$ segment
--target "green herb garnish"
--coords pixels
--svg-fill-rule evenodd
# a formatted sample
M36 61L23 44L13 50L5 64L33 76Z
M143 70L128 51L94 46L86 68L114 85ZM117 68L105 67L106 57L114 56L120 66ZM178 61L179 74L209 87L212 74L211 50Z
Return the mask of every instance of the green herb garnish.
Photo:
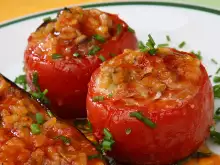
M109 54L111 57L115 57L117 55L113 53L109 53Z
M52 54L52 59L59 59L63 57L62 55L58 54Z
M195 55L199 60L202 60L201 52L199 51L196 53L193 51L190 52Z
M141 52L145 52L147 49L143 42L141 41L139 41L138 44L138 48L139 48Z
M41 101L46 104L49 104L49 101L47 97L46 96L47 92L48 94L48 90L46 89L42 92L33 92L31 93L33 98L37 99Z
M214 96L216 98L220 98L220 84L215 85L213 86Z
M88 55L94 55L102 49L100 47L95 45L96 46L91 47L93 48L88 52Z
M213 125L210 129L210 136L213 141L218 144L220 144L220 133L216 131L214 126Z
M216 121L220 121L220 106L215 112L214 117L215 122Z
M59 139L63 141L63 143L68 145L68 143L69 145L71 141L70 138L66 137L67 136L59 135L61 136L56 136L55 139Z
M148 42L149 43L152 45L153 48L156 44L154 40L150 34L147 36L149 37Z
M214 64L218 64L218 62L216 60L212 58L211 60Z
M17 77L16 76L15 83L22 86L24 90L27 90L27 86L26 75L21 75Z
M117 25L117 30L116 35L120 35L122 31L122 25L120 24Z
M180 43L178 47L181 48L183 48L185 45L186 44L184 40L183 42Z
M32 81L33 85L37 88L39 87L38 82L38 72L34 71L32 74Z
M220 77L219 76L215 76L213 79L213 80L215 83L219 83L220 81Z
M42 114L40 113L36 113L36 118L37 124L43 124L44 122L44 118Z
M149 119L143 116L144 115L140 112L131 112L130 115L130 117L134 117L142 122L146 125L150 127L151 128L155 128L156 126L156 124Z
M109 96L107 97L112 98L113 96L113 94L111 93L107 95Z
M130 27L128 27L128 31L132 33L135 33L135 30Z
M73 54L74 57L80 57L80 54L76 52L76 53Z
M218 68L216 72L216 74L219 74L220 70L220 68Z
M158 44L157 48L158 47L168 47L170 45L166 43L162 44Z
M91 133L92 131L92 125L90 121L88 119L88 128Z
M88 160L97 159L102 159L102 156L99 154L95 154L97 155L92 155L88 156Z
M105 151L111 151L112 149L112 145L113 143L109 141L104 140L102 143L102 146Z
M53 113L49 110L47 110L47 113L50 118L54 117Z
M97 102L102 101L104 100L104 96L94 96L92 99L93 102Z
M93 36L93 38L100 42L104 43L105 42L105 38L102 36L97 34Z
M100 54L99 58L102 62L106 61L105 57L101 55Z
M30 126L32 134L40 134L41 132L39 124L31 124L31 126Z
M141 52L146 52L146 51L151 55L155 55L157 51L157 49L155 47L156 43L155 45L155 42L150 34L148 36L148 40L144 46L144 43L140 41L139 40L138 46Z
M51 17L45 17L47 18L43 18L44 23L45 22L49 22L52 21Z
M128 136L131 132L131 129L129 128L128 127L125 131L125 132Z
M103 133L105 135L101 145L103 150L106 151L111 151L112 150L112 146L115 142L113 139L112 135L108 129L106 128L104 128Z
M169 43L171 40L169 35L167 35L166 38Z

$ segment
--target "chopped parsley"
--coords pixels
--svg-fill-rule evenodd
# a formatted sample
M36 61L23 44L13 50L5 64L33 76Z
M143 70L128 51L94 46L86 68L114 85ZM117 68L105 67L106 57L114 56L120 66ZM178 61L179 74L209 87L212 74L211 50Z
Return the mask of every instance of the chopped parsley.
M88 160L97 159L102 159L102 155L100 154L94 154L96 155L92 155L88 156Z
M126 135L129 135L131 133L131 129L129 128L128 127L125 131Z
M167 43L163 43L165 44L158 44L157 48L158 47L168 47L170 45Z
M166 35L166 38L169 43L171 40L171 39L169 35Z
M190 52L195 55L199 60L202 60L201 52L199 51L196 53L193 51Z
M27 90L27 86L26 75L20 75L17 77L16 78L14 82L17 84L22 86L24 90Z
M138 44L138 48L139 48L141 52L145 52L147 50L143 42L141 41L139 41Z
M142 122L146 125L150 127L151 128L155 128L156 126L156 124L149 119L143 116L144 115L140 112L131 112L130 115L130 117L134 117Z
M59 59L63 57L62 55L58 54L52 54L52 59Z
M37 73L36 71L32 73L32 80L33 86L34 84L37 89L39 87L38 82L38 71Z
M220 70L220 68L218 68L216 72L216 74L219 74Z
M116 35L120 35L122 31L122 27L123 28L121 24L118 24L117 27Z
M93 36L93 38L100 42L104 43L105 42L105 38L102 36L97 34Z
M185 46L186 42L184 41L182 41L178 46L179 48L183 48Z
M90 121L88 119L88 128L91 133L92 131L92 125Z
M216 60L212 58L211 60L214 64L218 64L218 62Z
M43 18L44 23L45 22L49 22L52 21L51 17L45 17L47 18Z
M94 55L102 49L100 47L95 45L96 46L91 47L93 48L89 50L88 55Z
M97 102L102 101L104 100L104 96L94 96L92 99L93 102Z
M76 52L72 55L75 57L80 57L80 54Z
M115 142L113 139L112 135L108 129L106 128L104 128L103 133L105 135L103 140L101 144L103 150L106 151L111 151L112 150L112 146Z
M31 126L30 126L32 134L40 134L41 132L39 124L31 124Z
M214 143L220 144L220 133L216 131L215 127L213 125L210 129L210 135L211 139L215 142Z
M50 118L54 117L53 113L49 110L46 111L48 115Z
M214 83L219 83L220 81L220 77L219 76L215 76L213 79Z
M109 53L109 54L111 57L115 57L117 55L113 53Z
M52 19L51 17L45 17L47 18L43 18L43 22L45 23L46 22L50 22L58 20L56 18Z
M100 54L99 58L102 62L106 61L105 57L101 55Z
M155 47L156 44L151 35L149 33L148 38L148 40L146 44L144 46L144 43L140 41L139 40L138 46L141 52L146 52L146 51L151 55L155 55L157 51L157 49Z
M214 96L216 98L220 98L220 84L215 85L213 86Z
M46 96L47 92L48 94L48 90L46 89L42 92L31 92L33 98L37 99L41 101L46 104L49 104L49 101L47 97Z
M61 136L56 136L55 139L59 139L63 141L63 143L69 145L71 141L70 138L66 137L67 136L59 135Z
M42 92L41 93L40 87L38 83L39 76L38 75L38 71L37 73L36 71L32 73L32 82L36 89L36 91L32 92L30 92L33 98L37 99L44 103L45 104L49 104L49 101L47 97L46 96L47 92L48 94L48 90L46 89Z
M113 96L113 94L111 93L107 95L109 96L107 97L112 98Z
M44 122L44 118L42 114L40 113L36 113L36 118L37 124L43 124Z
M90 121L86 119L77 119L73 121L73 125L78 129L84 133L92 133L92 125Z
M216 121L220 121L220 106L216 111L214 115L214 120Z
M130 27L128 27L128 32L135 33L135 30Z

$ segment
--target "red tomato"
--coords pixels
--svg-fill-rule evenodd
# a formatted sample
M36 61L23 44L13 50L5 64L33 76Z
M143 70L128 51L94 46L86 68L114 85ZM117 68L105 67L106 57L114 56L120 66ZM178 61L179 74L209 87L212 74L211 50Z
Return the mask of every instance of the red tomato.
M116 15L105 13L98 10L84 10L80 8L73 8L71 9L66 9L58 15L57 21L52 21L41 27L29 37L28 46L26 50L24 59L25 63L25 69L29 86L30 86L33 91L35 88L32 82L33 76L33 72L37 72L39 79L39 85L42 92L45 88L49 91L47 95L51 103L51 107L58 116L65 118L75 118L86 117L86 112L85 108L87 91L87 85L94 70L99 67L103 60L111 58L113 54L121 53L126 48L131 48L135 49L137 45L137 40L134 33L129 30L128 25ZM93 54L89 55L94 46L97 46L101 49ZM94 35L101 36L101 41L97 39L94 39ZM74 53L78 53L80 57L74 57ZM53 59L53 55L58 58L59 59ZM105 42L102 41L104 37Z
M108 153L120 162L135 164L144 164L161 165L173 163L195 152L209 135L209 129L212 124L214 102L212 88L209 78L205 69L198 59L194 55L166 48L160 48L156 55L152 56L147 53L143 53L136 51L127 50L122 54L106 62L93 73L89 86L87 98L87 104L88 118L92 125L94 134L100 142L103 138L103 129L107 128L112 135L115 142L112 146L112 150ZM156 125L155 129L134 117L129 116L134 112L142 115L143 118L148 119Z

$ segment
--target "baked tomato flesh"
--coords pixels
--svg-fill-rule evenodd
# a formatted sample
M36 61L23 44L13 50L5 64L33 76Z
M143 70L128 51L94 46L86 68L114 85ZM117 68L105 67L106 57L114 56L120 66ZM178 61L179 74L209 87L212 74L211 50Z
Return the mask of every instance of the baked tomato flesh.
M86 105L87 85L94 70L99 67L102 62L111 58L117 54L122 52L125 48L135 49L137 46L137 40L135 36L134 31L129 28L127 24L116 15L107 13L94 9L84 10L79 7L74 8L65 9L60 12L55 20L47 20L34 32L30 36L28 40L28 45L24 55L25 69L29 86L32 90L36 90L35 84L33 84L33 74L35 71L38 75L38 83L41 91L47 90L49 91L47 95L50 101L50 108L59 116L65 118L75 118L86 117Z
M213 111L214 105L212 87L206 71L200 60L196 58L193 54L182 52L169 48L159 48L155 55L138 51L129 50L125 50L123 54L119 55L105 63L93 73L89 86L87 98L87 104L88 118L92 125L95 137L102 142L104 137L103 130L108 130L112 135L114 142L110 150L109 155L113 156L117 161L132 164L154 164L165 165L173 163L186 157L195 152L209 135L209 129L212 124Z

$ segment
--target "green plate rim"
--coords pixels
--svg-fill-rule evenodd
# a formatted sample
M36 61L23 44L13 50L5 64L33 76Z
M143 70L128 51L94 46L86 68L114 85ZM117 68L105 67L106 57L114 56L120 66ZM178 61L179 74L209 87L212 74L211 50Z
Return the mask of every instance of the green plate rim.
M213 14L220 15L220 10L199 6L188 4L178 3L172 2L168 2L142 1L131 1L127 2L112 2L96 3L92 4L78 5L84 8L100 7L117 6L137 5L143 5L156 6L173 7L189 9L206 12L209 13ZM31 19L38 17L56 13L63 8L59 8L61 9L56 9L49 11L38 13L20 18L4 23L0 24L0 28L6 27L10 25Z

